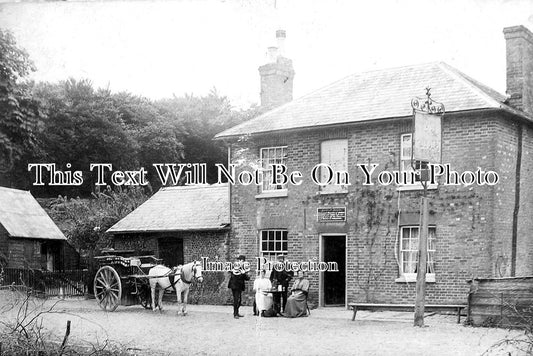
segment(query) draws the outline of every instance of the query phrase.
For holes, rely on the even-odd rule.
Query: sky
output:
[[[266,62],[266,48],[275,45],[275,30],[284,28],[287,32],[286,55],[293,60],[295,72],[294,97],[299,97],[351,74],[373,70],[442,60],[499,92],[505,93],[505,43],[502,31],[506,26],[523,25],[533,30],[533,0],[452,0],[448,1],[386,0],[378,1],[292,0],[116,1],[12,2],[0,0],[0,28],[12,30],[20,46],[26,49],[38,69],[31,77],[39,81],[57,81],[69,78],[88,78],[98,87],[109,87],[113,92],[124,91],[154,99],[186,94],[204,95],[214,88],[221,94],[227,96],[235,107],[244,108],[259,101],[259,80],[258,67]]]

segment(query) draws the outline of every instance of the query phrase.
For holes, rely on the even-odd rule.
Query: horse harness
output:
[[[195,262],[191,271],[192,273],[192,277],[190,281],[181,278],[182,276],[182,272],[183,266],[179,266],[175,267],[167,273],[169,278],[170,286],[164,289],[166,290],[171,287],[176,291],[176,285],[180,280],[185,283],[189,285],[191,284],[196,272],[196,264]],[[179,274],[175,272],[179,270]],[[174,277],[178,276],[178,278]]]

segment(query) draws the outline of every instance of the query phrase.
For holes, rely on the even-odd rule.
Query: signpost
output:
[[[414,170],[419,172],[420,181],[423,187],[423,195],[420,206],[419,246],[418,255],[414,325],[420,327],[424,326],[424,312],[425,306],[426,284],[427,257],[429,200],[427,196],[427,188],[429,177],[429,163],[440,163],[441,159],[441,122],[444,111],[444,105],[440,103],[434,102],[431,98],[430,88],[426,88],[426,99],[415,98],[411,102],[413,113],[412,153],[411,164]]]

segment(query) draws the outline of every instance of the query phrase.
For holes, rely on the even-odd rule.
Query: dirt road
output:
[[[114,345],[128,350],[132,355],[250,355],[254,354],[271,355],[430,355],[480,355],[497,341],[516,333],[500,329],[474,328],[456,324],[456,316],[436,315],[426,317],[427,328],[416,328],[412,326],[412,313],[394,312],[358,312],[357,321],[351,322],[351,312],[341,308],[328,308],[313,310],[311,317],[294,319],[276,318],[259,318],[252,315],[251,308],[242,307],[245,317],[237,320],[232,317],[232,307],[226,306],[189,305],[189,316],[177,316],[177,305],[166,304],[163,313],[146,310],[139,306],[120,307],[114,312],[106,313],[97,306],[94,300],[65,300],[58,302],[54,309],[59,313],[44,314],[43,325],[57,340],[61,340],[67,320],[72,320],[72,329],[69,343],[102,345],[108,340]],[[2,320],[15,318],[14,311],[3,310]],[[50,299],[43,307],[49,306],[55,301]]]

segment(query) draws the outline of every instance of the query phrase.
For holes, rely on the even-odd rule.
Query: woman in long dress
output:
[[[256,292],[255,296],[256,306],[259,314],[263,315],[263,312],[271,308],[273,303],[272,296],[268,293],[272,288],[271,281],[267,278],[265,278],[265,270],[261,270],[260,275],[255,279],[253,288]]]
[[[303,271],[298,271],[296,279],[292,287],[291,294],[288,299],[283,316],[294,318],[297,317],[307,316],[307,297],[309,289],[309,282],[304,276]]]

